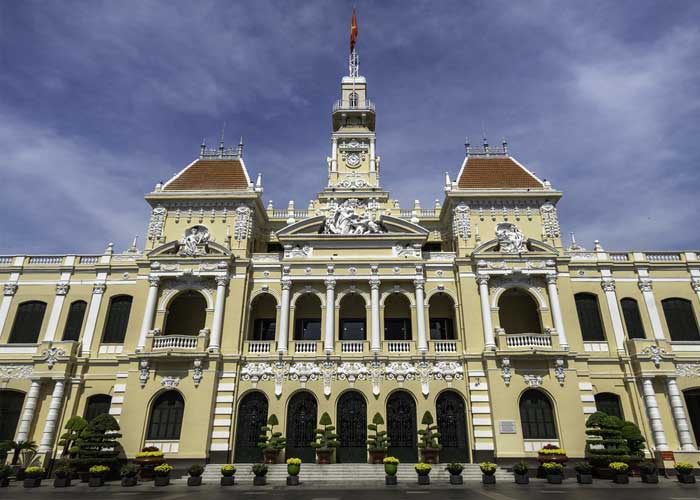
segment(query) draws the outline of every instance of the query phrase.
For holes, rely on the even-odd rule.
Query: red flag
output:
[[[350,33],[350,52],[352,53],[354,49],[358,33],[358,29],[357,20],[356,16],[355,9],[353,9],[351,24]]]

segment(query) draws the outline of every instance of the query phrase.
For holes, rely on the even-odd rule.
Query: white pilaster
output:
[[[331,172],[336,172],[337,170],[337,138],[333,137],[332,140],[332,145],[331,166]]]
[[[335,289],[336,281],[332,278],[325,279],[326,289],[326,313],[325,324],[324,349],[326,353],[332,353],[334,349],[335,335],[335,318],[334,314],[335,310]]]
[[[33,422],[36,407],[42,381],[41,379],[32,380],[30,389],[27,394],[26,398],[15,441],[27,441],[29,436],[30,429]]]
[[[52,394],[49,409],[47,414],[41,441],[38,451],[40,453],[47,453],[51,451],[53,444],[56,429],[63,400],[64,390],[64,380],[56,380]]]
[[[63,305],[69,289],[68,283],[63,282],[56,285],[56,294],[52,306],[48,324],[43,341],[54,341]]]
[[[376,140],[373,136],[370,140],[370,172],[374,172],[376,169],[376,165],[375,146]]]
[[[644,399],[646,409],[652,431],[655,446],[658,451],[666,451],[669,449],[664,430],[653,385],[653,378],[647,377],[643,379],[642,384]]]
[[[149,284],[149,289],[142,323],[138,343],[136,348],[136,352],[140,352],[144,349],[148,332],[153,328],[154,317],[157,305],[157,300],[159,289],[160,278],[157,276],[149,276],[148,280]]]
[[[282,292],[281,298],[280,319],[278,343],[278,352],[282,353],[286,353],[288,348],[289,314],[290,298],[290,290],[292,283],[291,279],[287,278],[283,278],[281,282]]]
[[[560,349],[567,350],[570,348],[566,337],[565,329],[558,294],[558,289],[556,284],[557,280],[557,274],[550,274],[546,276],[547,282],[547,287],[552,310],[553,322],[559,338]]]
[[[416,318],[418,330],[418,350],[421,352],[427,352],[428,348],[425,324],[424,278],[414,280],[416,303]]]
[[[625,338],[624,329],[615,290],[615,281],[611,278],[604,278],[601,283],[601,286],[605,294],[609,312],[611,317],[615,339],[616,347],[619,352],[624,352],[624,340]]]
[[[373,352],[377,352],[381,351],[380,314],[379,293],[380,281],[378,277],[374,276],[369,280],[371,291],[371,349]]]
[[[666,377],[667,390],[679,440],[682,451],[696,451],[693,438],[691,434],[685,409],[682,400],[681,394],[676,381],[674,377]]]
[[[490,306],[489,301],[489,290],[488,283],[490,276],[483,274],[479,274],[476,279],[479,285],[479,290],[481,307],[482,319],[484,331],[485,350],[495,350],[496,348],[494,336],[494,331],[492,323]]]
[[[17,291],[18,285],[15,283],[8,283],[4,285],[2,302],[0,304],[0,335],[4,329],[13,297]]]
[[[649,315],[653,333],[655,339],[664,340],[665,338],[654,296],[652,289],[652,283],[650,279],[646,278],[640,278],[638,284],[639,287],[642,292],[646,307]]]
[[[106,287],[106,283],[96,283],[93,287],[93,291],[87,316],[85,331],[83,336],[81,352],[82,355],[89,355],[93,338],[95,333],[100,306]]]
[[[211,352],[219,351],[220,347],[224,313],[226,290],[229,280],[229,276],[220,276],[215,278],[217,286],[214,314],[211,333],[208,350]]]

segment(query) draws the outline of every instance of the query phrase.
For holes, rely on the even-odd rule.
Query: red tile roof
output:
[[[458,187],[462,189],[524,189],[529,188],[540,189],[544,187],[540,181],[509,157],[468,157],[460,177],[457,182]]]
[[[248,190],[248,182],[244,168],[240,160],[223,159],[209,160],[200,158],[164,186],[163,191],[237,190]]]

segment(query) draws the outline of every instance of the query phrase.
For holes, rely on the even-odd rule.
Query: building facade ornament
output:
[[[555,377],[561,386],[564,386],[566,376],[565,369],[565,361],[561,358],[556,358],[555,363],[554,369]]]
[[[0,367],[0,379],[28,379],[31,377],[33,370],[33,365],[4,365]]]
[[[241,379],[245,381],[251,381],[255,383],[262,381],[271,379],[273,375],[273,368],[270,363],[262,362],[249,362],[244,364],[241,370]]]
[[[606,292],[615,292],[615,280],[611,278],[604,278],[601,282],[601,288]]]
[[[453,229],[454,237],[466,240],[471,237],[470,212],[470,207],[463,203],[461,203],[455,207],[453,211]]]
[[[420,246],[415,246],[411,244],[402,245],[401,243],[396,243],[392,248],[393,256],[398,257],[421,257],[421,250]]]
[[[167,213],[166,209],[162,207],[156,207],[152,210],[147,232],[147,238],[152,241],[157,241],[163,238],[165,221]]]
[[[309,257],[312,255],[313,249],[310,245],[306,244],[301,245],[284,245],[284,258],[305,257]]]
[[[382,363],[375,359],[369,363],[369,373],[372,384],[372,391],[375,396],[379,396],[380,392],[380,388],[381,380],[383,372],[383,368]]]
[[[209,231],[204,225],[195,225],[186,230],[180,243],[181,243],[179,255],[186,257],[193,257],[205,255],[206,251],[204,247],[211,240]]]
[[[327,397],[331,395],[332,382],[336,375],[335,370],[335,363],[329,360],[326,360],[320,363],[321,375],[324,387],[324,395]]]
[[[499,251],[503,253],[508,253],[512,254],[526,252],[527,248],[525,244],[525,239],[523,234],[515,224],[511,223],[499,223],[496,227],[496,235],[499,246]]]
[[[691,281],[691,286],[694,292],[696,293],[700,293],[700,279],[696,278],[692,278]]]
[[[484,285],[488,286],[489,281],[491,277],[487,274],[477,274],[476,279],[477,283],[480,285]]]
[[[399,382],[403,382],[406,380],[411,380],[416,378],[417,372],[416,367],[411,363],[403,361],[405,362],[391,362],[386,365],[385,370],[385,378],[388,380],[396,380]]]
[[[58,361],[58,357],[65,355],[65,350],[52,346],[42,352],[42,356],[49,368],[53,368],[53,367]]]
[[[525,382],[528,386],[533,388],[540,387],[543,383],[543,378],[541,375],[525,374],[523,378]]]
[[[144,388],[148,381],[149,377],[149,363],[147,359],[143,359],[139,361],[139,381],[142,389]]]
[[[229,285],[230,280],[229,276],[216,276],[214,279],[216,283],[217,287],[225,287]]]
[[[438,361],[432,367],[432,375],[435,380],[440,380],[444,379],[445,381],[450,382],[453,380],[462,380],[464,377],[464,371],[461,363],[454,361]]]
[[[17,293],[18,285],[15,283],[6,283],[3,288],[4,292],[4,296],[13,296]]]
[[[647,278],[640,278],[638,282],[639,289],[643,292],[652,292],[652,283],[651,279]]]
[[[181,379],[178,377],[170,376],[162,377],[160,383],[163,388],[167,390],[172,390],[178,387]]]
[[[642,350],[641,353],[649,356],[651,360],[657,368],[659,367],[663,357],[666,355],[666,351],[657,345],[650,345]]]
[[[193,368],[192,379],[195,387],[198,387],[202,381],[204,372],[202,359],[196,358],[193,362]]]
[[[700,363],[680,363],[676,365],[676,374],[680,377],[700,377]]]
[[[543,229],[546,236],[552,239],[558,238],[560,235],[560,230],[556,208],[552,203],[548,202],[539,207],[542,220]]]
[[[558,278],[558,275],[555,273],[550,273],[545,276],[545,277],[547,284],[556,286]]]
[[[506,386],[509,386],[511,381],[512,375],[511,363],[509,358],[506,357],[501,359],[501,375],[503,379]]]
[[[310,380],[317,380],[321,375],[320,367],[316,363],[310,362],[296,362],[291,364],[288,371],[289,379],[292,380],[297,380],[304,384]]]
[[[246,239],[250,236],[252,228],[252,217],[253,211],[250,207],[244,206],[239,206],[236,210],[236,219],[233,231],[233,237],[235,241],[240,241]]]
[[[367,213],[360,215],[355,212],[360,202],[356,199],[348,199],[338,206],[331,205],[326,216],[323,230],[324,234],[347,235],[354,235],[377,234],[384,232],[378,221],[370,219]]]
[[[103,294],[106,290],[106,283],[96,283],[93,285],[93,289],[92,293],[98,295]]]
[[[364,363],[358,362],[343,362],[338,365],[337,372],[337,377],[342,380],[347,380],[352,385],[355,381],[366,379],[370,372],[368,368]]]
[[[149,275],[148,278],[149,287],[158,287],[160,284],[160,277],[156,275]]]
[[[421,390],[423,395],[425,396],[429,395],[429,384],[432,372],[432,364],[426,361],[421,361],[416,364],[416,368],[417,374],[421,384]]]

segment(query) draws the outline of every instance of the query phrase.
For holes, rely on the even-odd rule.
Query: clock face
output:
[[[358,153],[352,152],[347,155],[346,160],[346,164],[350,167],[354,168],[360,165],[361,159],[360,155]]]

